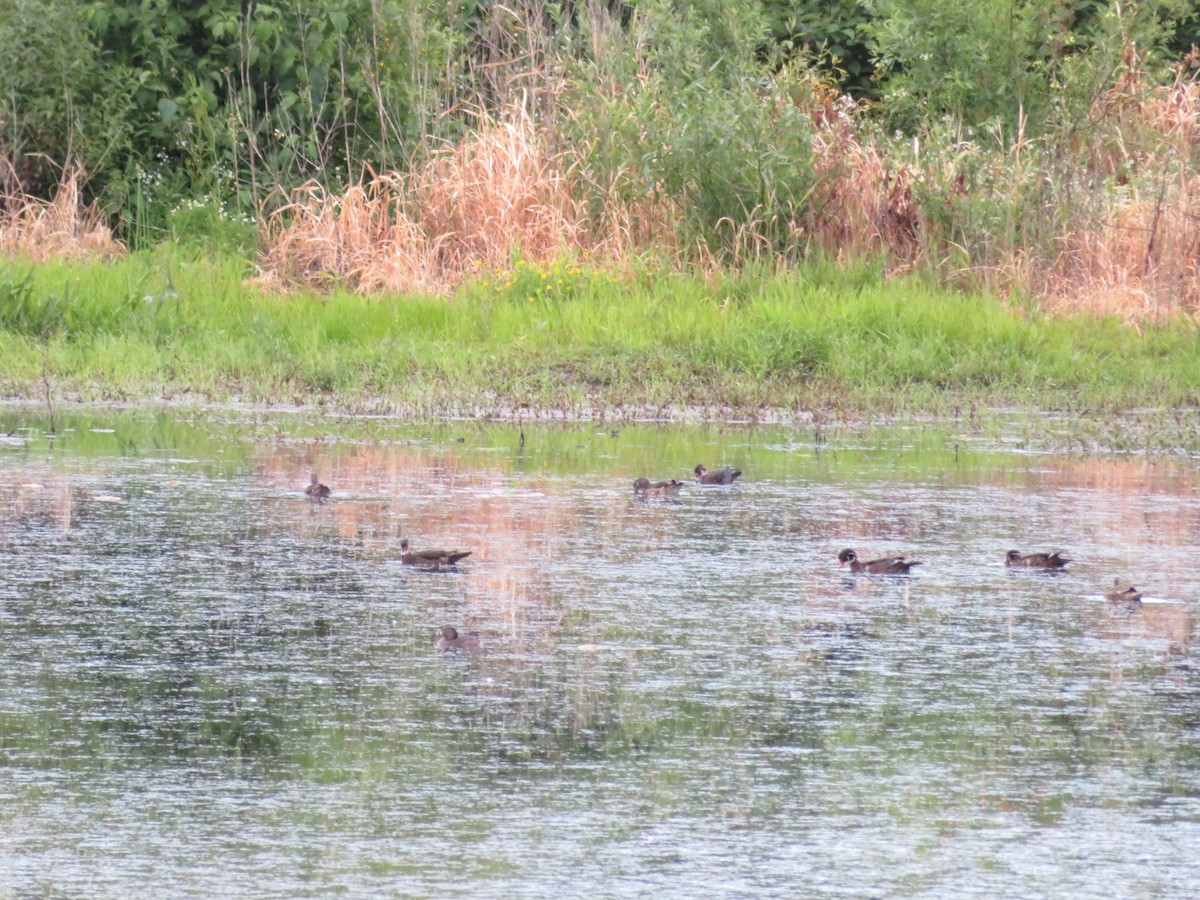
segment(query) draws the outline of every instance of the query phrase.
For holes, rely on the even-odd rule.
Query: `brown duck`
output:
[[[1110,601],[1115,602],[1141,603],[1142,594],[1131,584],[1118,578],[1114,578],[1113,584],[1111,589],[1104,594],[1105,598]]]
[[[402,555],[401,560],[403,564],[439,569],[443,567],[453,566],[460,560],[471,555],[471,551],[458,551],[426,550],[410,552],[408,540],[404,539],[401,544]]]
[[[1054,551],[1046,553],[1041,552],[1023,555],[1015,549],[1007,551],[1005,563],[1006,567],[1023,567],[1056,570],[1064,568],[1071,560]]]
[[[331,495],[331,491],[329,487],[320,482],[317,473],[313,472],[310,477],[310,483],[305,489],[304,493],[311,499],[315,501],[322,502],[328,499]]]
[[[848,563],[853,574],[908,574],[912,568],[923,564],[922,562],[910,560],[906,557],[900,556],[882,558],[863,563],[859,561],[856,552],[852,549],[844,549],[838,554],[839,564],[843,566]]]
[[[678,496],[684,483],[674,479],[666,481],[652,482],[647,477],[640,477],[634,483],[634,491],[635,495],[651,498],[673,498]]]
[[[443,653],[465,651],[480,651],[480,639],[475,635],[467,635],[461,636],[453,626],[443,626],[441,637],[435,642],[435,649],[439,652]]]
[[[707,485],[725,485],[732,484],[742,473],[741,471],[727,466],[721,470],[709,471],[704,464],[698,464],[694,470],[697,483]]]

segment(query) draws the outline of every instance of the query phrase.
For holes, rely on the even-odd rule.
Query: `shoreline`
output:
[[[820,428],[914,422],[993,422],[1045,413],[1086,421],[1100,417],[1144,430],[1138,416],[1167,427],[1200,411],[1200,328],[1185,320],[1135,327],[1096,316],[1053,317],[1020,310],[994,297],[946,290],[917,278],[817,265],[778,273],[729,272],[718,291],[698,273],[598,275],[553,298],[529,299],[468,284],[452,300],[390,295],[365,297],[344,292],[267,296],[245,286],[243,262],[229,257],[177,260],[168,268],[157,254],[143,254],[108,263],[0,265],[21,283],[21,298],[0,327],[0,393],[9,402],[64,404],[287,411],[401,419],[776,425]],[[1129,447],[1132,441],[1117,434],[1103,437],[1104,446]],[[1187,435],[1183,446],[1200,445],[1200,438]]]
[[[1142,409],[1120,411],[1046,409],[1012,405],[975,406],[970,413],[944,414],[910,408],[904,412],[865,416],[844,409],[795,413],[765,410],[756,416],[718,416],[714,410],[690,409],[671,417],[640,415],[626,406],[619,415],[610,412],[580,416],[553,409],[520,409],[503,416],[444,410],[436,414],[399,408],[360,410],[326,404],[290,404],[240,400],[102,399],[54,398],[54,415],[71,417],[98,410],[127,414],[195,414],[203,416],[265,417],[314,421],[395,425],[478,423],[486,427],[566,427],[602,424],[629,427],[696,429],[792,429],[810,431],[815,445],[846,436],[882,431],[914,429],[945,432],[964,447],[1059,455],[1093,456],[1118,455],[1152,458],[1200,459],[1200,408]],[[44,422],[50,418],[44,399],[11,396],[0,397],[0,417],[22,412],[30,419]]]

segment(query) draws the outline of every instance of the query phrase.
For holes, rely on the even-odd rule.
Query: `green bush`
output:
[[[1142,52],[1164,48],[1196,13],[1190,0],[1155,0],[1142,4],[1097,3],[1092,0],[1031,0],[1022,4],[1004,0],[861,0],[869,15],[861,29],[870,39],[882,95],[882,112],[892,125],[914,132],[947,115],[967,125],[1000,124],[1011,134],[1021,114],[1032,133],[1082,122],[1098,92],[1107,87],[1123,55],[1135,46]]]
[[[229,212],[218,198],[209,196],[192,199],[185,199],[168,214],[168,223],[173,240],[183,247],[247,257],[251,255],[257,247],[257,223],[252,215]]]
[[[0,166],[0,184],[8,193],[17,190],[47,197],[59,180],[59,167],[79,161],[93,177],[102,180],[132,149],[131,121],[134,115],[134,85],[103,58],[102,49],[92,38],[84,6],[59,0],[9,0],[0,19],[0,125],[0,151],[13,166]]]
[[[812,190],[811,121],[793,97],[804,74],[785,66],[775,74],[757,58],[767,39],[767,21],[758,7],[705,0],[682,7],[664,0],[652,0],[638,6],[638,15],[626,30],[607,29],[607,51],[576,62],[570,90],[564,100],[571,110],[567,125],[573,142],[591,147],[588,163],[601,192],[633,199],[656,193],[677,205],[683,215],[675,224],[678,243],[689,248],[702,247],[721,258],[733,259],[767,250],[785,250],[793,242],[790,226]],[[752,248],[742,243],[751,230],[756,236]]]
[[[872,17],[863,27],[874,49],[877,70],[883,88],[882,101],[890,122],[910,132],[929,120],[951,115],[976,125],[993,121],[1014,122],[1022,105],[1036,123],[1045,111],[1048,87],[1045,66],[1070,38],[1072,7],[1051,1],[1019,4],[1006,0],[863,0]]]
[[[55,296],[39,296],[35,290],[32,271],[28,271],[22,276],[18,276],[15,270],[10,268],[5,273],[4,281],[0,281],[0,329],[30,337],[46,338],[60,330],[63,324],[65,309]]]
[[[135,243],[167,236],[169,212],[183,199],[209,195],[238,211],[250,211],[274,189],[287,189],[315,175],[334,184],[356,175],[361,165],[385,168],[403,164],[442,106],[446,65],[457,44],[447,24],[446,6],[417,0],[380,4],[365,0],[286,0],[246,5],[240,0],[182,4],[156,0],[117,0],[79,4],[65,0],[15,0],[0,18],[0,96],[7,107],[0,114],[0,152],[17,162],[27,191],[46,194],[57,178],[30,161],[42,154],[58,163],[80,162],[89,174],[91,192],[122,219]]]
[[[875,97],[877,93],[873,78],[875,70],[864,26],[869,23],[870,17],[861,0],[762,0],[770,25],[772,43],[811,56],[833,76],[852,97]]]

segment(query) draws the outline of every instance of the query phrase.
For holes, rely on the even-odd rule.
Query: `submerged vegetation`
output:
[[[1194,322],[1200,298],[1200,20],[1184,0],[1129,4],[1036,0],[1022,5],[912,0],[730,4],[718,0],[504,4],[350,0],[250,5],[221,0],[200,7],[24,0],[0,24],[0,46],[14,63],[0,72],[0,248],[10,257],[0,276],[0,376],[6,394],[246,397],[287,401],[326,397],[432,411],[686,407],[751,411],[767,407],[957,406],[975,399],[1050,407],[1196,403],[1199,365]]]

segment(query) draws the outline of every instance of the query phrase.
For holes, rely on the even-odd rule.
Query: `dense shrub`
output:
[[[1095,96],[1106,87],[1127,49],[1136,46],[1140,56],[1165,50],[1180,26],[1195,14],[1191,0],[1154,0],[1141,4],[1104,3],[1093,0],[1029,0],[1020,4],[1007,0],[861,0],[870,16],[861,28],[870,39],[882,95],[881,112],[890,123],[912,132],[948,116],[968,125],[1000,123],[1011,133],[1021,117],[1033,134],[1085,119]]]
[[[79,161],[91,177],[91,190],[111,210],[120,210],[133,238],[164,236],[167,212],[183,197],[219,196],[228,206],[246,211],[273,189],[295,185],[316,174],[344,182],[358,166],[391,167],[401,163],[427,131],[442,102],[446,64],[456,45],[444,17],[445,6],[413,0],[384,4],[361,0],[280,0],[274,4],[221,0],[200,3],[130,0],[78,4],[61,0],[16,0],[11,12],[0,18],[0,95],[8,107],[0,115],[0,152],[18,163],[15,173],[26,191],[43,192],[54,181],[37,163],[40,153],[57,162]]]
[[[812,188],[811,119],[794,94],[807,77],[804,69],[764,67],[755,56],[767,37],[767,21],[757,8],[713,0],[691,3],[684,12],[668,0],[648,0],[626,29],[601,15],[590,20],[581,44],[604,49],[567,63],[570,88],[562,102],[572,110],[565,123],[573,143],[589,147],[588,164],[601,197],[619,196],[628,205],[647,195],[670,204],[679,214],[663,226],[675,231],[675,243],[733,259],[765,251],[780,252],[793,241],[790,229]]]

